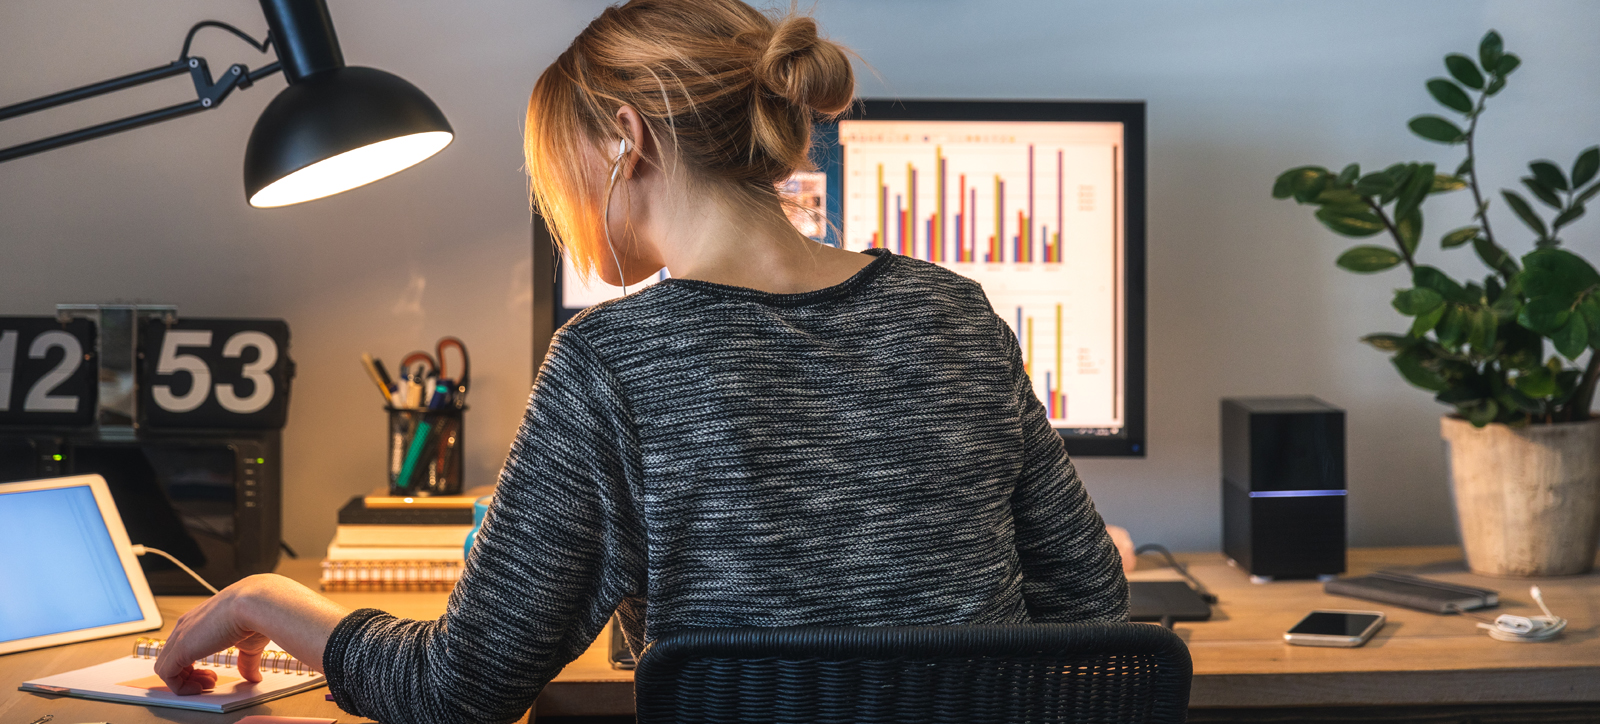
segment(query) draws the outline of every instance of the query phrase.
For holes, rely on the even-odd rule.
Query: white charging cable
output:
[[[1510,642],[1544,642],[1555,638],[1566,628],[1567,620],[1554,615],[1543,600],[1542,593],[1538,586],[1531,586],[1530,593],[1545,615],[1528,617],[1506,614],[1490,619],[1486,616],[1470,613],[1458,606],[1452,606],[1457,612],[1478,620],[1477,627],[1487,630],[1490,636],[1496,640]]]
[[[173,556],[161,550],[137,544],[131,544],[131,550],[137,556],[143,556],[149,553],[153,553],[169,560],[192,577],[213,594],[220,592],[213,586],[202,578],[193,570]]]

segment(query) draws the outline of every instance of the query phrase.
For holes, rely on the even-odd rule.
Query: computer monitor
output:
[[[816,170],[795,174],[781,189],[798,203],[790,214],[800,231],[820,242],[858,251],[876,247],[935,263],[981,283],[997,313],[1015,332],[1036,394],[1072,456],[1143,456],[1145,452],[1145,105],[1138,102],[864,100],[837,121],[817,124],[813,154]],[[589,305],[617,296],[621,291],[596,279],[585,282],[558,264],[553,303],[556,327]],[[535,228],[536,259],[542,230]]]

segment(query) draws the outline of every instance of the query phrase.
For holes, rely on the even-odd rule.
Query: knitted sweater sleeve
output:
[[[1011,501],[1016,529],[1016,542],[1023,575],[1023,597],[1032,620],[1044,623],[1089,623],[1127,621],[1129,606],[1129,592],[1120,557],[1066,452],[1062,437],[1050,426],[1046,410],[1035,393],[1026,371],[1016,337],[1004,323],[996,321],[1005,331],[1005,343],[1010,345],[1015,393],[1021,414],[1023,467]]]
[[[637,441],[627,417],[625,402],[601,360],[579,334],[568,329],[558,334],[535,384],[529,406],[501,476],[493,502],[443,616],[433,621],[404,620],[369,608],[353,613],[338,624],[327,646],[323,663],[334,699],[345,711],[389,723],[510,722],[524,714],[546,683],[595,639],[623,597],[644,591],[643,543],[636,494],[640,473]]]

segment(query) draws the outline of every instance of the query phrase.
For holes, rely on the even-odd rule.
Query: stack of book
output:
[[[473,497],[391,498],[380,496],[357,496],[339,511],[337,531],[322,564],[321,583],[322,591],[449,591],[460,577],[464,562],[464,544],[473,522]]]

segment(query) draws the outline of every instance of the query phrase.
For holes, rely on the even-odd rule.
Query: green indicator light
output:
[[[63,460],[63,455],[59,454],[54,454],[52,457],[54,461],[58,462]]]
[[[264,458],[257,458],[256,461],[257,464],[264,464]]]

